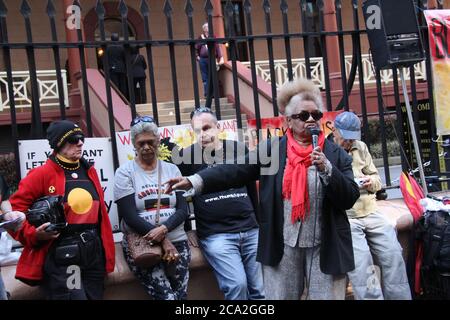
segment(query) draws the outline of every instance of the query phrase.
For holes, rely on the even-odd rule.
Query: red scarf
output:
[[[288,161],[284,172],[283,193],[283,199],[290,199],[292,204],[292,210],[291,219],[293,224],[297,222],[300,218],[303,222],[306,214],[310,208],[307,175],[307,168],[313,164],[310,157],[313,149],[312,144],[305,148],[298,144],[294,137],[290,128],[287,132],[287,155]],[[325,138],[322,131],[319,136],[319,147],[323,150]]]

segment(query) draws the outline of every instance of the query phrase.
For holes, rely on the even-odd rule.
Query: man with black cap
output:
[[[45,164],[30,171],[26,177],[20,182],[18,191],[9,199],[14,210],[26,212],[35,201],[44,196],[62,196],[63,200],[65,217],[68,224],[63,230],[49,230],[49,222],[36,227],[26,221],[21,229],[16,232],[10,232],[14,238],[23,244],[24,248],[16,269],[16,278],[30,285],[42,285],[48,299],[103,299],[105,274],[112,272],[114,268],[114,245],[111,226],[104,200],[103,191],[94,167],[82,157],[84,140],[83,132],[79,126],[69,120],[62,120],[51,123],[47,131],[47,136],[50,146],[54,151]]]
[[[352,285],[354,295],[357,300],[376,299],[399,300],[411,300],[411,294],[402,253],[402,249],[398,241],[395,228],[377,208],[376,199],[376,192],[381,189],[382,183],[367,146],[361,139],[361,124],[358,116],[351,112],[343,112],[335,118],[333,134],[328,137],[346,150],[353,157],[352,166],[355,179],[360,189],[360,197],[352,208],[346,211],[350,222],[355,263],[355,269],[347,274]],[[379,277],[379,269],[381,269],[381,281]]]

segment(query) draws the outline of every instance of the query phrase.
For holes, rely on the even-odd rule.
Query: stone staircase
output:
[[[159,125],[160,127],[176,125],[175,111],[174,102],[162,102],[158,104],[158,111]],[[227,120],[236,119],[236,111],[233,103],[228,102],[227,98],[220,98],[220,106],[221,120]],[[194,100],[186,100],[184,101],[180,101],[181,124],[190,124],[190,114],[193,109],[195,104]],[[136,110],[139,115],[153,115],[151,102],[150,104],[144,104],[136,105]],[[246,115],[242,113],[242,120],[243,128],[246,129],[247,127],[247,119]],[[205,104],[205,100],[201,100],[199,104],[203,105]],[[213,101],[212,111],[215,111],[214,100]]]

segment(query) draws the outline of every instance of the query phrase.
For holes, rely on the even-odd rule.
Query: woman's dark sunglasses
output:
[[[137,117],[131,121],[130,127],[131,127],[137,124],[142,122],[149,123],[155,123],[155,121],[153,117],[149,116],[144,116],[140,117]]]
[[[290,116],[293,119],[299,119],[304,122],[305,122],[311,117],[316,121],[320,120],[323,116],[323,113],[320,111],[315,111],[311,112],[305,111],[303,111],[297,114],[294,114]]]
[[[78,134],[77,135],[73,135],[67,138],[67,142],[70,144],[78,144],[80,140],[84,143],[85,139],[84,135]]]

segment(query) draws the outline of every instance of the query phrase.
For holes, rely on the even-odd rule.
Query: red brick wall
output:
[[[166,101],[173,100],[172,80],[168,47],[154,47],[153,54],[155,69],[157,97],[159,101]],[[181,100],[193,99],[192,75],[189,48],[177,46],[175,50],[178,82],[179,96]],[[49,42],[51,38],[48,19],[45,13],[47,0],[34,0],[30,2],[33,10],[31,17],[34,42]],[[6,0],[8,11],[7,23],[10,42],[26,42],[26,37],[24,21],[19,11],[20,2],[15,0]],[[164,0],[149,0],[151,9],[150,13],[151,31],[154,40],[167,39],[167,33],[165,17],[162,11]],[[173,9],[173,30],[175,39],[186,39],[188,35],[187,20],[184,10],[185,1],[176,0],[172,1]],[[301,31],[300,13],[298,4],[299,0],[288,0],[289,7],[288,14],[290,32],[296,33]],[[262,9],[262,1],[253,1],[253,28],[255,34],[265,34],[264,13]],[[52,50],[40,49],[35,51],[37,69],[54,69],[54,60]],[[204,0],[194,0],[194,21],[196,36],[200,33],[202,23],[205,21]],[[272,1],[272,27],[273,33],[283,33],[282,16],[279,7],[279,1]],[[25,50],[20,50],[13,50],[13,70],[28,70]],[[65,42],[65,31],[63,27],[63,13],[65,9],[62,5],[62,1],[54,1],[57,11],[58,39]],[[343,13],[344,29],[349,30],[353,28],[353,21],[350,1],[343,1]],[[257,60],[268,60],[267,43],[264,39],[255,42],[255,52]],[[292,39],[291,44],[293,58],[303,57],[303,41],[299,39]],[[284,40],[275,40],[274,45],[274,51],[275,59],[285,59]],[[84,16],[95,7],[96,0],[80,0]],[[94,49],[86,49],[89,67],[96,68],[96,58]],[[351,37],[347,36],[345,40],[345,48],[346,54],[352,54]],[[139,12],[140,0],[129,0],[125,3]],[[64,67],[67,56],[67,49],[60,49],[62,67]],[[363,54],[368,52],[368,43],[364,36],[362,48]],[[0,53],[0,68],[4,69],[3,60]],[[360,22],[362,28],[364,20],[360,11]],[[449,8],[450,0],[445,0],[445,7]],[[147,91],[150,93],[149,86],[147,80]],[[150,101],[150,94],[148,94],[148,101]],[[200,77],[197,83],[201,84]],[[145,56],[145,51],[141,51]]]

